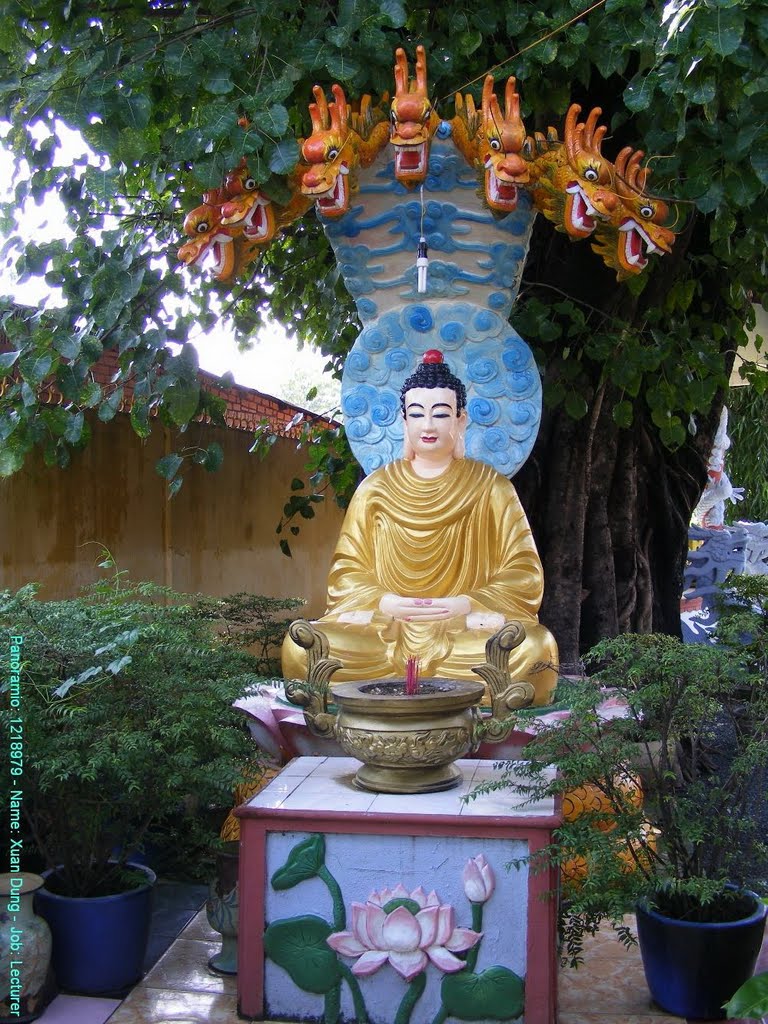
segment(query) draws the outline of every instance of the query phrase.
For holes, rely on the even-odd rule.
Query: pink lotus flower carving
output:
[[[471,949],[482,938],[482,933],[455,926],[454,908],[447,904],[441,904],[434,890],[427,895],[421,886],[410,893],[400,883],[394,888],[371,893],[366,903],[352,902],[351,907],[351,929],[330,934],[326,942],[340,955],[358,958],[351,970],[356,976],[369,976],[388,962],[408,982],[424,970],[430,961],[444,973],[453,973],[464,968],[466,963],[453,954]]]

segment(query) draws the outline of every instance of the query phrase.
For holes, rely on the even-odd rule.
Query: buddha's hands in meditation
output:
[[[383,614],[391,616],[395,619],[403,621],[423,622],[444,620],[459,615],[468,615],[471,611],[471,603],[469,598],[463,595],[455,597],[407,597],[390,593],[382,597],[379,604],[379,609]]]

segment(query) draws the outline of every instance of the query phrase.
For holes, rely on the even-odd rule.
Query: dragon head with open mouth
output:
[[[191,239],[178,249],[178,257],[186,266],[201,265],[210,252],[213,258],[213,273],[218,280],[223,281],[230,277],[235,267],[234,237],[242,232],[241,226],[229,227],[222,224],[222,208],[228,197],[224,188],[207,191],[203,197],[203,203],[188,213],[184,221],[183,230]]]
[[[342,216],[348,211],[352,188],[350,177],[359,162],[359,155],[353,141],[349,123],[350,111],[341,85],[335,84],[331,87],[335,100],[329,104],[322,89],[317,85],[312,88],[316,100],[309,107],[313,130],[302,146],[302,158],[308,166],[301,180],[301,191],[304,196],[315,202],[318,215],[324,218],[334,219]]]
[[[640,166],[644,153],[626,146],[616,157],[613,190],[616,202],[609,221],[599,227],[593,249],[609,267],[616,269],[619,280],[641,272],[647,265],[649,255],[670,253],[676,235],[665,225],[670,213],[668,203],[647,194],[646,185],[651,170]]]
[[[607,193],[613,178],[613,164],[601,154],[601,145],[608,128],[596,124],[602,112],[599,106],[591,110],[585,122],[577,122],[582,107],[572,103],[567,112],[562,147],[554,147],[550,144],[535,160],[532,174],[534,201],[544,216],[576,241],[592,235],[600,221],[609,219],[611,200]]]
[[[485,197],[490,209],[502,213],[509,213],[516,208],[518,201],[518,187],[526,185],[530,179],[529,165],[521,154],[526,137],[525,127],[520,116],[520,98],[516,90],[516,81],[514,77],[508,78],[505,90],[505,108],[503,117],[495,94],[493,75],[487,75],[484,84],[482,98],[482,126],[479,142],[479,155],[485,170]]]
[[[416,51],[415,79],[410,80],[407,56],[402,48],[397,48],[394,74],[396,87],[390,110],[390,141],[395,148],[394,174],[397,180],[408,188],[424,182],[428,169],[430,142],[440,122],[440,118],[433,109],[427,90],[427,67],[425,49],[420,44]]]
[[[250,175],[245,157],[239,166],[228,174],[226,178],[225,189],[229,197],[222,207],[222,225],[229,227],[239,226],[247,240],[264,246],[269,243],[276,233],[276,221],[272,201],[258,190],[257,181]]]

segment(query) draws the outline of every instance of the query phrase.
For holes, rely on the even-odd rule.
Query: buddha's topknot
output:
[[[443,359],[442,353],[437,350],[428,350],[416,370],[402,385],[400,396],[401,409],[405,416],[405,395],[409,390],[417,388],[433,389],[438,388],[447,388],[453,390],[456,395],[456,404],[457,414],[460,414],[467,404],[466,389],[462,381],[452,373]]]

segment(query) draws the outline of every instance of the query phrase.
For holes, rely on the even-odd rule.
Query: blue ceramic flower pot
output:
[[[48,922],[53,938],[52,964],[59,986],[70,991],[91,995],[119,993],[141,979],[148,938],[152,907],[152,888],[156,880],[155,872],[143,865],[130,862],[129,867],[147,875],[147,884],[123,893],[108,896],[84,898],[63,896],[50,892],[44,888],[37,891],[35,898],[35,909]]]
[[[723,1006],[740,986],[752,976],[762,942],[768,908],[753,892],[745,892],[753,909],[750,915],[739,920],[721,923],[703,923],[677,920],[663,915],[642,905],[637,906],[637,931],[646,980],[654,1002],[667,1011],[680,1017],[707,1020],[724,1019]]]

